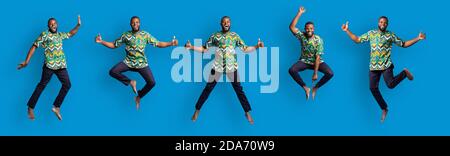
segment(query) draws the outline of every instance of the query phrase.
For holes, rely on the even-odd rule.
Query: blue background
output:
[[[183,1],[54,1],[9,1],[2,4],[0,11],[2,16],[1,59],[2,70],[1,74],[0,135],[205,135],[393,135],[450,135],[449,119],[448,80],[447,62],[449,55],[446,46],[449,24],[446,19],[448,2],[433,0],[362,1],[358,0],[340,1],[301,1],[283,0],[279,1],[233,0],[213,2],[209,0]],[[255,45],[259,36],[267,47],[280,47],[280,87],[277,93],[262,95],[259,91],[260,83],[243,83],[244,89],[253,108],[254,125],[249,125],[230,83],[219,83],[205,104],[197,122],[193,124],[190,118],[194,110],[194,105],[204,86],[204,82],[176,83],[171,80],[170,69],[178,60],[170,60],[171,48],[160,49],[148,46],[146,50],[150,65],[156,80],[156,87],[142,100],[141,110],[136,111],[130,89],[108,75],[109,69],[125,57],[124,47],[112,50],[94,43],[95,34],[101,33],[104,40],[112,41],[129,28],[129,18],[134,15],[141,16],[141,29],[148,31],[160,40],[169,41],[175,34],[182,45],[189,39],[199,38],[206,39],[211,33],[220,29],[219,20],[224,14],[232,17],[232,30],[238,33],[250,45]],[[359,35],[377,27],[377,18],[384,14],[390,18],[389,29],[405,40],[415,38],[421,30],[427,32],[427,39],[407,49],[394,47],[392,55],[396,75],[406,66],[416,76],[414,81],[405,80],[393,90],[388,89],[382,79],[380,82],[380,90],[391,108],[385,124],[380,124],[381,111],[369,90],[368,77],[369,44],[355,45],[339,27],[346,21],[350,21],[350,30]],[[52,104],[60,88],[60,84],[55,75],[43,93],[35,109],[36,121],[29,121],[26,115],[26,104],[40,78],[44,56],[42,49],[37,50],[28,67],[18,72],[17,64],[24,60],[29,48],[40,32],[45,31],[48,17],[57,17],[60,31],[69,31],[75,26],[78,13],[82,18],[82,26],[76,36],[64,42],[72,86],[62,106],[63,122],[58,121],[51,111]],[[288,26],[301,4],[308,9],[297,26],[301,28],[306,21],[311,20],[316,23],[316,33],[325,40],[325,61],[334,69],[335,77],[319,90],[316,101],[305,101],[304,92],[288,74],[288,69],[300,56],[300,44],[290,33]],[[127,75],[138,80],[139,88],[145,83],[137,73],[128,72]],[[300,73],[309,85],[311,71]]]

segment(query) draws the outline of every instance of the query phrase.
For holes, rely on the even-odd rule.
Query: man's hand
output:
[[[317,73],[314,73],[312,79],[313,82],[317,80],[318,78],[318,77]]]
[[[349,24],[348,20],[345,25],[344,23],[341,28],[342,28],[343,31],[347,32],[348,30],[348,22]]]
[[[257,47],[259,48],[264,47],[264,44],[260,39],[259,37],[258,40]]]
[[[103,41],[101,36],[100,33],[96,36],[95,41],[97,43],[101,43]]]
[[[189,40],[188,40],[184,46],[185,48],[189,50],[192,49],[192,46]]]
[[[422,40],[426,39],[426,35],[424,33],[420,32],[418,36],[419,41],[420,40]]]
[[[173,46],[177,46],[178,45],[178,41],[175,36],[173,36],[172,45]]]
[[[81,23],[81,19],[79,14],[78,16],[78,24],[80,27]]]
[[[306,10],[302,5],[299,9],[298,13],[302,14],[306,12]]]
[[[29,64],[25,61],[24,61],[20,63],[17,68],[19,70],[27,66]]]

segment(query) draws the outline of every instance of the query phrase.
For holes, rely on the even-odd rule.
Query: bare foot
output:
[[[134,93],[136,94],[137,92],[136,85],[136,81],[135,80],[131,80],[130,83],[131,88],[132,87]]]
[[[310,99],[309,98],[311,89],[305,86],[305,87],[302,88],[305,90],[306,97],[306,100]]]
[[[200,111],[201,110],[198,110],[196,109],[191,119],[194,123],[197,119]]]
[[[34,110],[32,108],[28,107],[28,118],[31,120],[35,120]]]
[[[246,112],[245,115],[250,124],[253,125],[254,123],[254,121],[252,117],[251,116],[250,112]]]
[[[140,99],[142,99],[138,96],[135,97],[136,109],[139,110],[140,106]]]
[[[312,98],[314,101],[316,93],[318,89],[319,88],[314,87],[312,90]]]
[[[381,120],[381,123],[384,123],[385,120],[387,115],[388,111],[387,109],[383,109]]]
[[[414,78],[411,72],[406,68],[404,68],[404,70],[408,79],[411,80],[415,79]]]
[[[55,114],[57,116],[58,120],[62,120],[62,117],[60,112],[60,108],[54,107],[53,106],[52,110]]]

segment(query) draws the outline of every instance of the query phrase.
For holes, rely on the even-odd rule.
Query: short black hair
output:
[[[315,24],[311,21],[309,21],[305,23],[305,27],[310,24],[313,25]]]
[[[140,20],[141,19],[137,16],[132,16],[130,20],[130,22],[134,19],[136,18]]]
[[[232,19],[228,16],[224,16],[221,18],[221,22],[225,19]]]
[[[53,20],[55,21],[57,20],[53,17],[52,17],[48,19],[48,23]]]
[[[389,21],[387,16],[382,16],[378,18],[380,19],[379,20],[384,18],[386,21]]]

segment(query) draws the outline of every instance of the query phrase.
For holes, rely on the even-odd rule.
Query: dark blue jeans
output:
[[[111,76],[116,79],[123,83],[123,84],[128,86],[129,85],[131,80],[126,76],[122,74],[123,72],[130,71],[137,72],[143,77],[146,82],[145,86],[140,90],[138,92],[138,96],[141,98],[145,96],[155,85],[155,81],[151,71],[149,67],[148,66],[146,67],[137,69],[129,68],[125,63],[121,62],[117,64],[109,71],[110,76]]]
[[[400,72],[397,76],[394,77],[393,72],[394,66],[393,63],[390,67],[384,70],[380,70],[372,71],[369,72],[370,84],[370,89],[372,94],[376,100],[382,110],[387,109],[387,105],[381,94],[381,93],[378,88],[381,75],[383,75],[384,79],[385,82],[388,88],[391,89],[395,88],[400,82],[406,78],[406,74],[405,71]]]
[[[293,65],[289,68],[289,73],[292,77],[299,85],[303,87],[306,85],[300,76],[298,72],[303,71],[306,69],[314,70],[314,66],[309,64],[307,64],[299,60]],[[315,86],[315,88],[319,88],[322,86],[332,78],[334,74],[330,67],[324,62],[320,64],[319,67],[318,71],[324,74],[324,75]]]
[[[51,78],[54,73],[62,84],[62,86],[57,97],[56,98],[53,105],[56,107],[61,107],[63,101],[68,92],[71,87],[71,84],[67,70],[65,68],[63,69],[54,70],[50,69],[44,65],[40,82],[39,82],[34,91],[27,104],[28,106],[29,107],[34,109],[39,98],[42,92],[45,88],[48,83],[51,79]]]
[[[238,74],[237,69],[235,72],[229,73],[226,74],[231,81],[234,90],[245,112],[247,112],[251,111],[251,107],[240,83]],[[217,80],[219,80],[223,73],[217,72],[213,69],[212,68],[209,78],[208,82],[206,86],[202,92],[196,104],[195,109],[200,110],[203,105],[216,85],[217,84]]]

